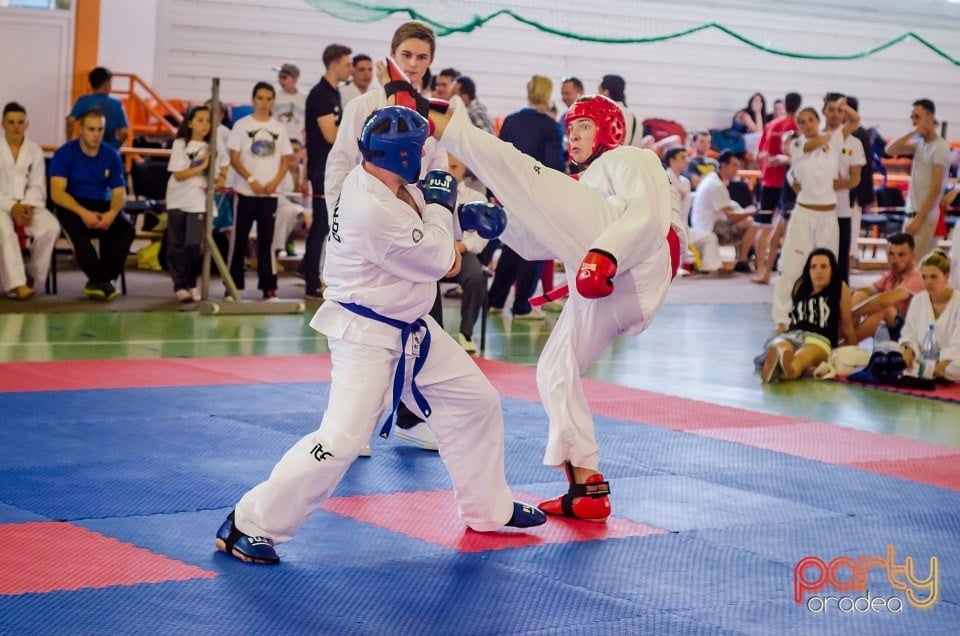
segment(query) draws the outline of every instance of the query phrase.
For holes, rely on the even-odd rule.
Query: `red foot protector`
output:
[[[467,529],[458,515],[452,491],[438,490],[330,498],[323,508],[327,511],[462,552],[477,552],[549,544],[557,544],[663,534],[669,531],[644,524],[613,517],[608,518],[606,524],[570,519],[549,519],[545,525],[523,530],[506,528],[501,531],[482,533]],[[536,501],[539,496],[514,491],[514,498],[521,501]]]
[[[3,538],[4,555],[0,561],[3,575],[0,579],[0,595],[12,595],[76,590],[86,588],[104,588],[114,586],[214,578],[217,574],[120,541],[72,524],[63,522],[33,522],[0,525],[0,534]]]
[[[592,475],[582,484],[576,484],[572,482],[572,469],[568,468],[569,490],[566,494],[540,503],[538,507],[546,514],[554,516],[561,516],[588,521],[601,522],[609,517],[611,510],[609,499],[609,485],[600,474]]]

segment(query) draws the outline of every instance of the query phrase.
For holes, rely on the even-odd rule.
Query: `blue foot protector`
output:
[[[546,522],[546,515],[541,511],[535,507],[524,503],[514,501],[514,510],[511,518],[505,525],[509,527],[524,528],[542,525]]]
[[[216,537],[215,545],[219,550],[248,563],[273,564],[279,563],[279,558],[273,546],[273,541],[266,537],[256,536],[252,537],[244,534],[237,529],[233,522],[235,513],[231,512],[218,530]]]

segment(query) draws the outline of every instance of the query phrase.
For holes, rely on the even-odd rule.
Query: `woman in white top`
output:
[[[841,98],[838,103],[847,115],[843,126],[830,132],[819,132],[819,115],[814,108],[805,108],[798,113],[797,122],[801,135],[789,141],[788,151],[791,156],[792,167],[788,177],[794,190],[798,192],[797,204],[792,212],[780,256],[780,274],[774,289],[773,318],[779,332],[785,331],[789,322],[792,284],[801,276],[808,255],[816,248],[826,248],[837,254],[839,247],[839,228],[836,209],[837,199],[833,184],[839,173],[839,162],[845,138],[860,124],[859,115]]]
[[[201,297],[197,284],[201,266],[201,248],[205,229],[204,218],[206,199],[206,173],[209,162],[209,141],[211,130],[210,110],[204,106],[196,106],[189,110],[178,130],[171,151],[168,167],[170,173],[166,193],[166,201],[168,218],[167,233],[167,256],[168,266],[174,285],[175,297],[182,302],[199,301]]]
[[[934,333],[940,349],[940,355],[934,371],[934,378],[944,379],[954,382],[960,381],[960,294],[949,286],[950,261],[943,252],[933,251],[921,261],[921,270],[925,291],[916,294],[910,303],[900,341],[903,351],[903,356],[908,368],[916,369],[924,336],[928,332],[930,325],[934,325]]]

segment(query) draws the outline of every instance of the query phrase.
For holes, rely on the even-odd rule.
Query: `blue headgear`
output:
[[[429,125],[426,119],[413,110],[398,106],[387,106],[372,113],[365,122],[358,140],[358,144],[364,160],[398,175],[408,183],[416,182],[420,176],[422,148],[429,134]]]

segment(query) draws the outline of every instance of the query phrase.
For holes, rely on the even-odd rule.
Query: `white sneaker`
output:
[[[432,432],[426,424],[422,422],[411,428],[405,429],[398,427],[393,427],[394,435],[397,439],[406,441],[425,450],[438,451],[438,444]]]
[[[457,333],[456,340],[465,351],[470,354],[477,353],[478,350],[476,344],[470,339],[465,336],[461,333]]]
[[[368,444],[360,451],[359,456],[360,457],[371,457],[372,455],[372,449],[370,445]]]
[[[185,303],[191,301],[191,294],[189,290],[185,289],[177,289],[175,292],[175,296],[178,301]]]

